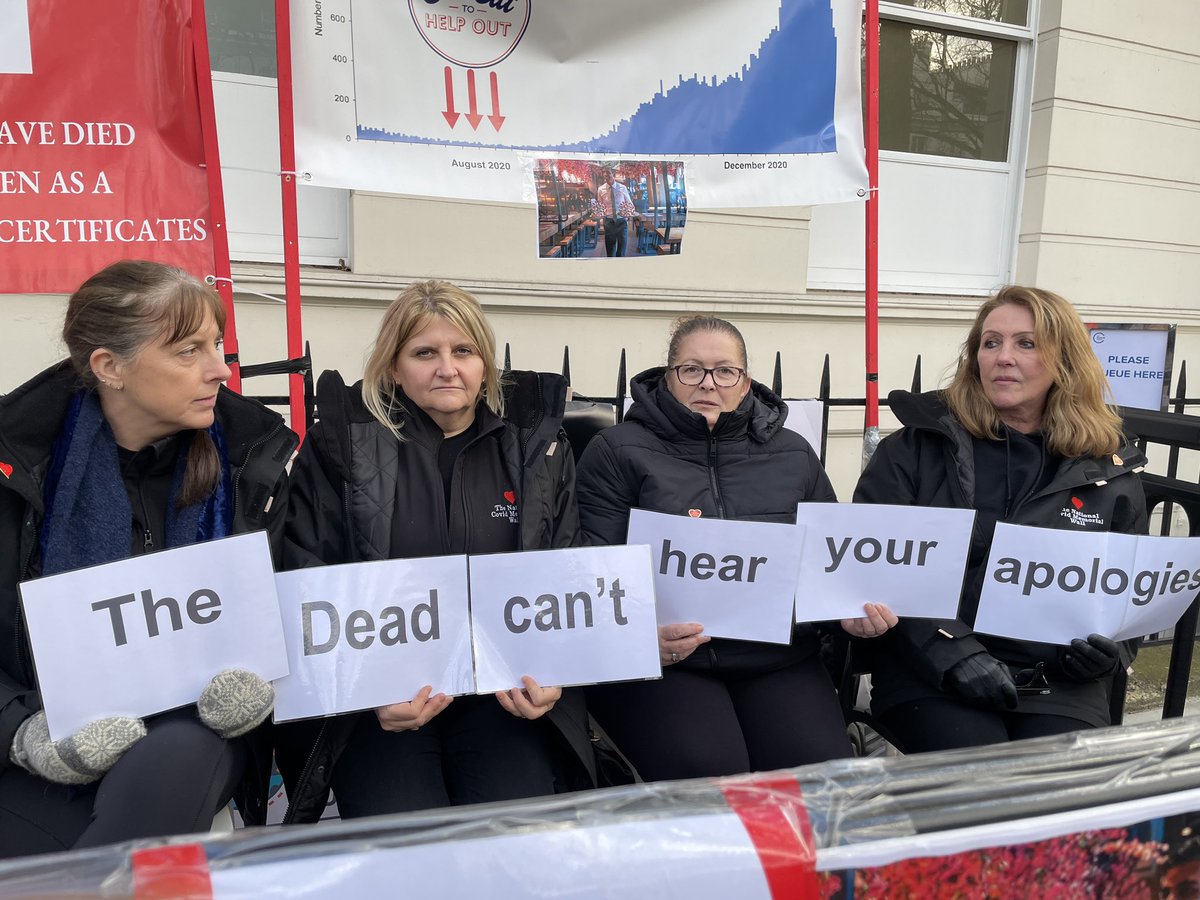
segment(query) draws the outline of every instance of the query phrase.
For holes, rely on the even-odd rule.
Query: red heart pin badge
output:
[[[13,471],[12,465],[6,463],[0,462],[0,472],[6,479],[10,478]]]
[[[1078,497],[1072,496],[1070,501],[1076,510],[1081,510],[1084,504]]]
[[[503,493],[503,497],[511,504],[515,504],[516,496],[514,490],[508,490]]]
[[[688,514],[690,517],[697,518],[701,517],[702,513],[701,509],[693,508],[688,509]]]

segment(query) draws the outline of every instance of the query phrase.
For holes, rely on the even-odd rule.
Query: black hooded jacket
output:
[[[1002,460],[1007,457],[1003,443],[974,441],[948,409],[938,392],[917,394],[897,390],[889,395],[890,407],[905,427],[883,440],[859,480],[853,499],[857,502],[973,509],[984,490],[1007,489],[1009,509],[999,521],[1046,528],[1143,534],[1147,531],[1146,502],[1139,474],[1147,459],[1128,441],[1111,457],[1066,459],[1044,454],[1045,477],[1024,479],[997,463],[994,472],[977,472],[978,458]],[[872,706],[876,714],[903,702],[940,694],[946,672],[964,658],[984,650],[1016,670],[1042,663],[1052,686],[1050,695],[1021,695],[1018,711],[1065,715],[1099,726],[1108,725],[1107,678],[1081,683],[1063,678],[1059,661],[1060,645],[1005,639],[972,631],[996,520],[981,515],[976,518],[956,620],[906,619],[863,649],[873,673]],[[980,458],[978,444],[990,444]],[[1026,481],[1024,497],[1018,482]],[[884,590],[879,601],[888,601]],[[1081,509],[1087,515],[1071,515]]]
[[[783,427],[788,411],[783,401],[762,384],[752,381],[750,391],[736,410],[721,414],[711,431],[704,417],[688,409],[669,393],[663,367],[639,373],[632,381],[633,404],[624,422],[605,430],[592,440],[581,459],[578,482],[581,523],[588,543],[605,545],[625,543],[631,507],[682,515],[697,508],[704,517],[787,523],[794,522],[798,502],[836,502],[836,495],[815,451],[802,436]],[[814,627],[801,625],[794,630],[792,647],[717,639],[701,648],[710,654],[724,652],[759,658],[768,665],[771,658],[815,654],[820,646]]]
[[[568,384],[561,376],[529,372],[508,372],[505,385],[506,419],[497,418],[482,402],[477,411],[478,434],[458,457],[448,512],[438,460],[442,432],[421,416],[406,415],[401,443],[363,405],[360,383],[348,389],[337,371],[323,373],[316,391],[320,421],[311,430],[294,467],[284,553],[286,569],[393,558],[392,547],[420,548],[420,556],[470,552],[476,527],[511,490],[516,494],[519,551],[578,546],[580,535],[574,487],[574,459],[561,426]],[[276,757],[289,793],[288,823],[315,821],[324,810],[334,766],[348,743],[359,713],[281,725]],[[565,790],[596,786],[584,698],[578,689],[567,689],[547,716],[570,749],[561,761]]]
[[[43,486],[52,447],[79,381],[67,363],[59,363],[0,399],[0,545],[7,549],[0,556],[0,772],[10,764],[8,750],[18,725],[42,707],[17,592],[18,582],[40,575],[39,538],[44,513]],[[286,465],[298,440],[280,416],[258,403],[222,388],[217,396],[216,417],[223,430],[233,486],[233,535],[266,528],[276,560],[281,541],[286,505]],[[237,802],[247,824],[265,824],[266,796],[270,767],[270,749],[265,726],[247,737],[252,757]],[[114,523],[114,527],[130,529],[127,523]]]

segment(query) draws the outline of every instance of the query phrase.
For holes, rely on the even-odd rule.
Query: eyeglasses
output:
[[[710,368],[694,365],[679,365],[668,368],[674,371],[679,382],[685,386],[699,386],[707,376],[711,375],[714,383],[717,387],[731,388],[737,386],[746,374],[745,370],[737,367],[725,366]]]
[[[1047,695],[1051,693],[1051,688],[1044,671],[1044,663],[1038,662],[1034,668],[1028,668],[1019,670],[1013,674],[1013,680],[1019,695]]]

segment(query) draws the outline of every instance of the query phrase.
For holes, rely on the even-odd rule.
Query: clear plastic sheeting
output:
[[[816,872],[882,865],[914,856],[933,856],[1031,841],[1088,829],[1113,828],[1200,809],[1200,719],[1183,719],[947,753],[852,760],[741,778],[636,785],[531,801],[495,804],[293,828],[255,829],[25,859],[0,864],[0,897],[293,897],[404,891],[406,896],[545,897],[740,897],[816,896]]]

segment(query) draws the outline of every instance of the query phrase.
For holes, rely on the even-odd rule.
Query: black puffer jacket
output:
[[[638,374],[632,381],[633,404],[624,422],[605,430],[590,442],[581,460],[578,480],[581,522],[586,540],[598,545],[624,544],[631,507],[683,515],[696,508],[706,517],[749,521],[794,522],[798,502],[836,502],[836,496],[814,450],[802,436],[783,427],[788,408],[774,393],[756,381],[737,410],[721,414],[711,432],[704,417],[686,408],[668,391],[663,367]],[[774,658],[816,653],[820,645],[814,628],[802,624],[794,630],[792,647],[717,639],[704,645],[708,653],[734,653],[770,664]],[[678,665],[687,665],[697,653]]]
[[[286,568],[388,559],[393,546],[420,547],[424,555],[470,552],[473,520],[479,515],[488,515],[499,495],[497,477],[514,486],[519,517],[519,550],[572,547],[580,543],[572,453],[561,428],[567,385],[561,376],[517,371],[506,376],[506,419],[499,419],[481,403],[477,413],[479,436],[460,453],[448,517],[437,455],[442,436],[411,415],[404,428],[407,440],[401,443],[370,414],[361,399],[361,383],[347,389],[339,373],[330,371],[320,377],[317,397],[320,420],[309,434],[294,467],[284,552]],[[325,807],[333,768],[345,748],[359,713],[279,726],[276,758],[289,792],[288,822],[315,822]],[[569,790],[595,786],[595,772],[583,695],[578,689],[566,689],[548,717],[564,740],[563,788]]]
[[[1018,711],[1071,716],[1099,727],[1108,724],[1107,678],[1088,683],[1073,682],[1061,676],[1058,645],[1014,640],[979,634],[972,630],[991,543],[991,526],[977,519],[970,549],[957,620],[903,619],[883,637],[863,648],[873,672],[873,709],[877,714],[897,704],[939,694],[945,673],[959,661],[983,649],[1018,670],[1043,662],[1053,690],[1049,695],[1021,695]],[[946,407],[937,391],[917,395],[896,390],[889,397],[890,406],[905,427],[882,441],[859,481],[853,498],[858,502],[975,509],[976,479],[974,442]],[[1018,501],[1002,521],[1047,528],[1145,534],[1148,516],[1139,473],[1147,460],[1129,441],[1113,457],[1061,459],[1048,483]],[[1078,505],[1087,516],[1071,516]]]
[[[43,484],[51,451],[77,383],[76,376],[65,362],[41,373],[0,400],[0,547],[6,548],[0,555],[0,772],[10,764],[7,752],[18,724],[42,708],[16,588],[18,582],[40,575],[38,544],[44,511]],[[215,412],[224,434],[233,483],[233,534],[266,529],[278,561],[287,499],[285,467],[298,440],[277,413],[223,388],[219,394]],[[270,769],[270,748],[265,727],[251,735],[248,742],[253,758],[237,801],[247,824],[264,824],[267,785]],[[114,527],[129,529],[130,523],[114,523]]]

